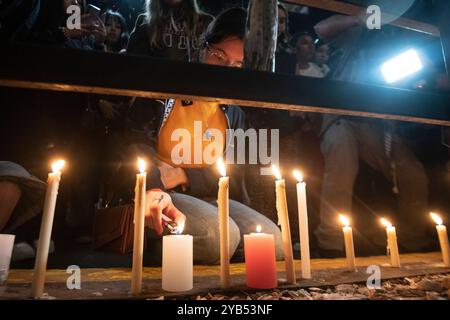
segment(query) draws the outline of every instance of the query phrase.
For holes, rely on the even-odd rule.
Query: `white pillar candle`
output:
[[[0,234],[0,298],[6,288],[6,284],[9,272],[11,258],[14,245],[15,235],[7,234]]]
[[[301,255],[302,277],[304,279],[311,279],[311,264],[310,259],[309,236],[308,215],[307,210],[306,189],[306,185],[303,181],[303,177],[301,172],[295,169],[294,174],[298,182],[296,186],[297,190],[298,211],[299,223],[299,227],[300,247]]]
[[[193,237],[189,235],[168,235],[163,237],[162,268],[162,289],[171,292],[179,292],[188,291],[193,288]]]
[[[223,158],[219,158],[217,163],[219,171],[222,176],[219,181],[218,200],[218,216],[219,222],[220,244],[220,279],[222,288],[226,288],[230,286],[230,262],[229,243],[229,177],[226,176],[226,170],[225,165],[222,159]]]
[[[343,229],[345,248],[346,255],[347,265],[348,270],[353,271],[355,271],[356,267],[355,256],[354,245],[352,228],[350,226],[350,221],[347,217],[343,215],[339,215],[340,220],[343,225],[344,225]]]
[[[138,173],[136,178],[134,212],[134,231],[133,254],[132,270],[131,293],[134,295],[140,294],[142,289],[143,254],[144,242],[145,218],[145,205],[146,183],[146,164],[144,160],[139,158],[138,161],[138,166],[140,173]]]
[[[47,265],[53,223],[58,191],[61,175],[61,170],[65,164],[65,160],[60,160],[52,163],[52,173],[49,173],[47,183],[47,187],[40,230],[35,262],[32,286],[32,297],[36,298],[40,298],[44,292],[45,276]]]
[[[282,237],[285,266],[286,279],[289,284],[296,284],[296,279],[294,263],[292,247],[292,243],[290,229],[288,213],[286,194],[285,187],[285,180],[281,178],[281,174],[276,166],[273,166],[273,171],[276,178],[276,207],[278,215],[278,224],[281,225],[281,229]]]
[[[435,222],[442,254],[443,258],[444,264],[446,267],[450,267],[450,254],[449,241],[447,231],[447,229],[445,225],[443,225],[443,221],[440,216],[434,213],[430,213],[430,214]]]
[[[387,238],[387,247],[391,262],[392,267],[401,267],[397,240],[396,231],[395,227],[387,220],[383,218],[382,217],[381,222],[386,228]]]

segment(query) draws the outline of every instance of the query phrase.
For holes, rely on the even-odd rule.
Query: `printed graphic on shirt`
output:
[[[196,37],[191,38],[187,35],[185,26],[181,20],[177,22],[173,22],[168,24],[165,31],[163,38],[164,45],[168,48],[173,48],[183,50],[194,50],[198,49],[198,38]]]

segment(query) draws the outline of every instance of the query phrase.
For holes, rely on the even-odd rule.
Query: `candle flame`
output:
[[[293,173],[294,177],[296,178],[299,183],[303,182],[303,176],[302,172],[298,170],[294,170]]]
[[[184,230],[185,225],[185,221],[183,219],[177,226],[177,234],[182,234]]]
[[[387,219],[383,218],[380,218],[382,219],[380,220],[383,225],[387,228],[393,227],[392,226],[391,221],[390,223]]]
[[[61,172],[59,171],[64,167],[65,163],[65,161],[63,160],[59,160],[52,163],[52,169],[53,173]]]
[[[261,233],[262,229],[262,226],[261,225],[257,225],[256,230],[257,233]]]
[[[430,213],[430,214],[432,218],[435,222],[436,224],[441,225],[443,224],[443,220],[442,219],[438,214],[431,212]]]
[[[217,165],[219,172],[220,173],[222,177],[226,177],[226,167],[224,162],[222,158],[220,156],[217,161]]]
[[[349,227],[350,225],[350,221],[348,217],[344,215],[340,214],[339,217],[339,218],[341,222],[345,227]]]
[[[145,160],[141,159],[143,158],[138,158],[138,168],[140,173],[144,173],[146,169],[146,164]]]
[[[281,173],[278,167],[274,165],[272,165],[272,169],[273,173],[277,180],[281,180],[282,178]]]

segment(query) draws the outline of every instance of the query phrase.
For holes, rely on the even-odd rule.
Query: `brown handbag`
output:
[[[131,252],[133,250],[134,230],[134,204],[98,209],[94,216],[93,233],[94,245],[95,249],[104,249],[123,254]],[[144,247],[146,244],[146,235],[144,235]]]

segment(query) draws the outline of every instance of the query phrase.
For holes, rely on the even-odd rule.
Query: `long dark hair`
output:
[[[291,37],[290,31],[289,28],[289,12],[286,7],[282,3],[278,3],[278,10],[280,10],[284,12],[285,13],[286,21],[286,26],[285,31],[283,34],[286,41],[289,41]]]
[[[171,7],[164,2],[164,0],[146,0],[146,4],[149,40],[152,48],[157,48],[159,49],[163,47],[162,38],[165,28],[170,21],[172,12]],[[196,37],[203,31],[201,28],[201,17],[207,15],[200,11],[196,0],[182,0],[182,1],[177,8],[182,15],[187,35],[191,37]]]
[[[110,10],[108,10],[104,15],[104,22],[106,26],[111,19],[116,19],[116,21],[120,23],[121,29],[121,34],[119,39],[116,43],[112,44],[111,45],[111,49],[115,52],[119,52],[123,49],[126,49],[128,42],[129,38],[128,27],[125,18],[118,12]]]
[[[242,40],[245,38],[246,27],[247,11],[241,8],[232,8],[223,11],[209,24],[207,29],[201,37],[200,42],[200,49],[197,53],[196,58],[199,62],[204,53],[205,55],[206,49],[208,44],[216,44],[230,37],[236,37]]]
[[[293,40],[289,27],[289,12],[285,6],[281,3],[278,3],[278,10],[284,11],[286,19],[286,23],[285,21],[286,26],[285,30],[281,37],[278,37],[277,50],[277,52],[286,52],[290,54],[294,53],[295,51],[292,44],[292,40]]]
[[[202,37],[201,40],[202,47],[208,43],[214,44],[220,42],[225,39],[229,37],[236,37],[243,40],[245,36],[246,27],[247,11],[241,8],[232,8],[224,11],[219,14],[209,25]]]

